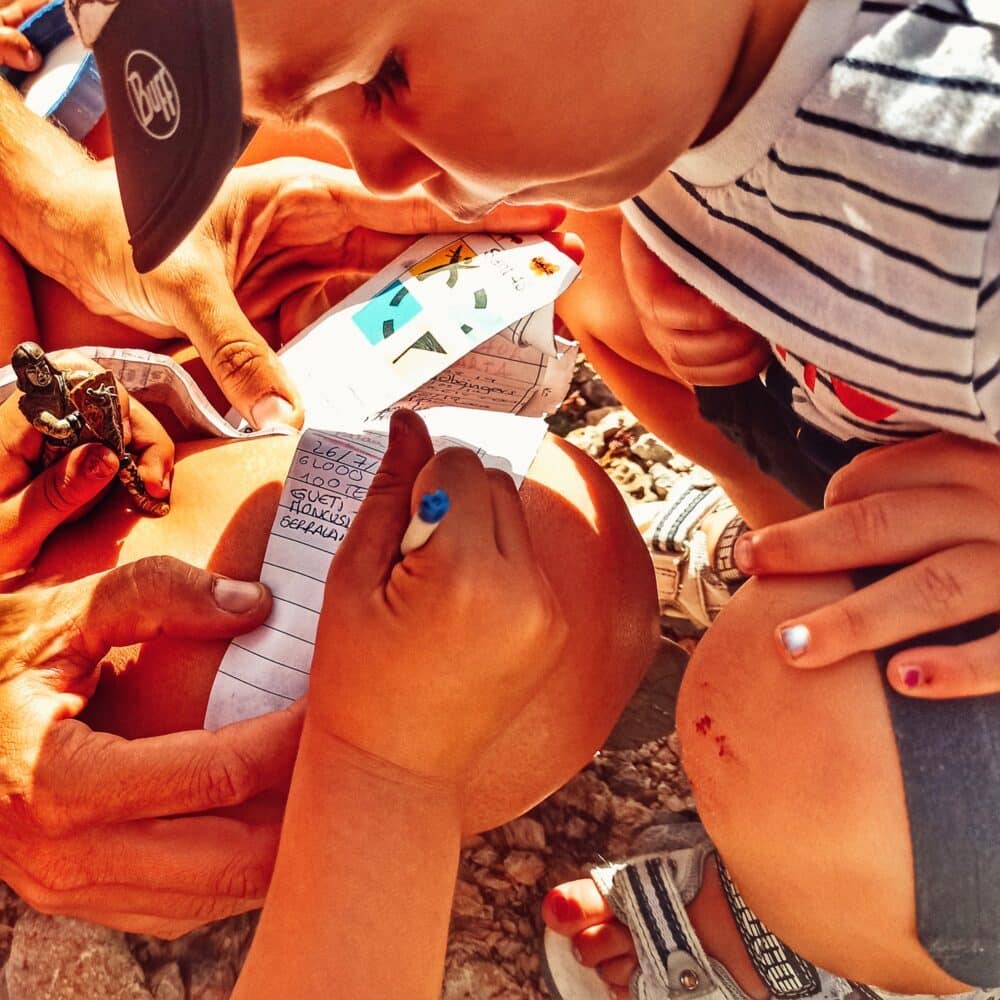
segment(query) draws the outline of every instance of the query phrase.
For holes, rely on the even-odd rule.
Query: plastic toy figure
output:
[[[31,424],[46,439],[41,461],[48,466],[82,442],[99,441],[115,452],[119,460],[119,477],[140,513],[163,517],[169,510],[169,501],[153,498],[147,491],[134,458],[127,450],[117,386],[111,372],[62,371],[53,364],[38,344],[25,341],[14,350],[11,361],[22,395],[18,401],[20,410]]]

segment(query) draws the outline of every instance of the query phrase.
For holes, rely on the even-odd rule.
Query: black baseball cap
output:
[[[67,14],[85,45],[93,49],[102,80],[115,153],[116,168],[136,269],[144,274],[162,262],[202,217],[256,128],[244,123],[236,25],[230,0],[66,0]]]

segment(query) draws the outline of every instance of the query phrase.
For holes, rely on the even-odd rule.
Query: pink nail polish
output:
[[[802,624],[798,624],[782,629],[780,635],[782,644],[790,656],[798,657],[805,653],[809,647],[811,635],[808,627]]]
[[[908,689],[913,689],[920,686],[923,681],[923,672],[920,667],[913,666],[899,667],[899,669],[904,684]]]

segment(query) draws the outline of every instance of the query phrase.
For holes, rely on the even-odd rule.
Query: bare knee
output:
[[[550,437],[542,447],[522,491],[535,551],[552,584],[569,623],[569,637],[559,663],[536,696],[486,756],[468,788],[466,819],[467,830],[490,828],[518,815],[555,790],[579,770],[602,744],[639,683],[658,643],[658,615],[652,571],[649,558],[620,496],[603,471],[579,451]]]
[[[707,634],[690,665],[681,692],[677,715],[686,769],[692,781],[700,814],[748,903],[775,933],[811,961],[847,977],[904,992],[950,992],[958,985],[937,968],[917,942],[912,857],[903,784],[894,736],[874,655],[859,655],[831,668],[812,671],[791,669],[777,656],[772,633],[779,622],[845,594],[852,586],[845,577],[831,577],[809,581],[782,579],[750,582]]]

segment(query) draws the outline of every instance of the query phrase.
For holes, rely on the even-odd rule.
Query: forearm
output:
[[[377,1000],[392,996],[432,1000],[440,996],[449,918],[458,857],[461,818],[457,795],[441,786],[425,783],[370,761],[307,723],[291,786],[274,877],[254,943],[233,998],[286,995],[304,999],[329,997],[332,982],[338,996]]]
[[[30,265],[72,287],[80,253],[102,253],[103,249],[91,234],[92,220],[99,215],[107,226],[125,227],[118,200],[103,195],[118,192],[113,171],[91,160],[82,147],[53,125],[28,110],[14,90],[4,80],[0,83],[0,234]]]

